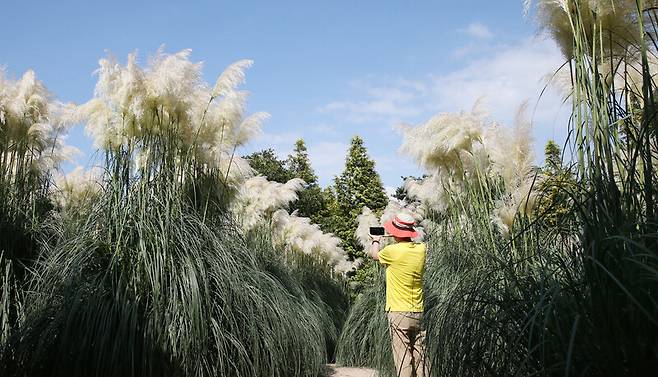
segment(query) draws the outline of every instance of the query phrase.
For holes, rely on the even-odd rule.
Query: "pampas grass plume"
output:
[[[232,64],[228,67],[225,70],[218,78],[212,91],[212,97],[224,96],[231,92],[239,85],[244,82],[246,69],[247,69],[253,65],[253,60],[241,60]]]

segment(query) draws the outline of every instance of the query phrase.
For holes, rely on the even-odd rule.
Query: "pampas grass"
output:
[[[63,174],[59,173],[55,174],[53,185],[51,188],[53,200],[63,211],[76,210],[80,210],[85,207],[91,207],[93,202],[100,198],[102,186],[102,178],[104,173],[100,167],[95,167],[89,170],[84,170],[82,166],[78,166],[74,170],[67,174]]]
[[[420,213],[419,220],[428,209],[439,214],[443,213],[454,203],[473,195],[482,196],[483,190],[496,190],[484,200],[496,199],[497,208],[492,215],[492,220],[503,234],[508,235],[517,214],[527,217],[531,217],[536,206],[535,199],[537,194],[534,190],[536,177],[532,164],[534,157],[532,151],[531,125],[525,114],[526,108],[525,104],[519,107],[515,128],[510,129],[488,120],[486,115],[479,110],[477,104],[471,113],[442,114],[415,128],[408,127],[403,130],[404,139],[400,151],[409,153],[427,171],[427,176],[421,180],[408,180],[404,185],[410,198],[419,202],[415,205]]]
[[[273,230],[273,234],[275,241],[282,245],[287,249],[308,254],[315,255],[322,261],[332,267],[336,272],[344,274],[354,269],[360,262],[360,260],[353,261],[349,261],[346,253],[343,249],[339,247],[340,239],[330,234],[325,233],[321,231],[318,225],[311,223],[310,219],[288,214],[285,210],[278,210],[272,215]]]
[[[261,176],[257,176],[247,180],[240,186],[236,198],[232,203],[232,211],[238,218],[245,230],[249,230],[270,218],[275,211],[286,207],[292,202],[297,200],[297,192],[304,186],[304,181],[298,178],[293,179],[284,184],[276,182],[272,182]]]
[[[409,183],[409,190],[416,190],[416,200],[427,202],[435,225],[428,237],[429,249],[424,286],[426,343],[433,376],[564,376],[568,375],[625,376],[652,375],[658,366],[656,313],[657,266],[656,245],[656,173],[653,162],[658,142],[655,136],[655,84],[649,57],[658,48],[651,38],[655,30],[656,12],[651,1],[585,1],[539,1],[539,12],[569,58],[572,106],[572,137],[568,140],[575,178],[573,183],[542,176],[532,168],[527,128],[518,126],[499,142],[490,134],[505,134],[475,115],[442,115],[423,125],[405,149],[418,148],[412,155],[431,174],[423,183]],[[359,313],[376,310],[383,298],[371,291],[369,298],[357,302],[347,322],[369,337],[358,338],[345,331],[342,339],[349,363],[375,365],[385,374],[389,367],[374,354],[354,352],[358,344],[375,344],[368,347],[386,352],[388,344],[380,318],[367,322]],[[557,190],[570,201],[568,208],[576,219],[567,221],[565,229],[544,218],[558,207],[538,210],[533,202],[542,202],[546,183],[562,185]],[[613,69],[614,81],[599,67],[608,59],[624,62]],[[627,77],[622,70],[636,63],[642,79]],[[442,130],[463,123],[469,136]],[[366,330],[365,325],[380,323],[375,331]],[[641,95],[637,95],[637,83],[641,82]],[[416,130],[409,128],[404,133],[413,135]],[[569,175],[569,167],[558,166]]]
[[[0,71],[0,273],[0,356],[5,355],[7,342],[20,328],[23,310],[23,296],[33,272],[34,261],[39,255],[43,224],[53,207],[48,196],[51,175],[61,162],[70,159],[77,150],[65,144],[68,127],[75,119],[75,106],[55,101],[45,86],[30,69],[19,80],[6,79],[4,70]]]
[[[20,326],[2,338],[0,369],[3,375],[94,376],[157,375],[318,376],[323,364],[330,359],[345,310],[346,295],[334,270],[350,268],[334,239],[303,219],[276,212],[294,198],[301,183],[298,179],[278,186],[253,175],[247,163],[234,152],[258,132],[266,113],[244,116],[246,93],[236,90],[250,62],[237,62],[219,77],[213,90],[201,80],[201,64],[189,61],[190,50],[167,54],[161,49],[144,69],[138,64],[136,55],[131,53],[125,66],[110,58],[100,60],[95,96],[72,113],[87,123],[86,130],[105,154],[105,163],[99,172],[78,169],[66,176],[58,176],[51,191],[60,213],[48,223],[44,249],[20,314]],[[266,226],[270,216],[280,220],[285,237]],[[321,286],[300,271],[305,268],[317,274]],[[276,203],[269,203],[254,194],[263,189]],[[305,257],[319,250],[317,259]]]
[[[638,53],[637,47],[641,39],[636,23],[637,17],[637,6],[635,0],[545,0],[539,1],[525,0],[526,9],[530,9],[534,4],[537,10],[539,23],[542,28],[550,33],[567,57],[572,57],[574,53],[574,28],[579,28],[576,33],[584,36],[591,47],[600,44],[606,48],[608,54],[626,54],[630,49],[634,53]],[[582,21],[582,26],[576,23]]]

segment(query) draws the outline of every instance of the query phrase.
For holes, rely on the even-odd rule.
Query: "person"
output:
[[[416,238],[418,234],[415,228],[415,220],[411,215],[404,213],[399,213],[392,220],[385,222],[384,227],[388,236],[394,237],[395,243],[387,246],[380,250],[382,236],[371,235],[372,241],[370,253],[372,257],[386,267],[386,310],[389,324],[396,375],[400,377],[424,377],[428,374],[425,359],[424,341],[425,333],[421,326],[424,302],[422,282],[425,264],[426,250],[426,244],[412,242],[412,238]]]

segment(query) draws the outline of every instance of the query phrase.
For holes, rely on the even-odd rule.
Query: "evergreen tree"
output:
[[[548,140],[544,150],[545,156],[545,167],[553,171],[561,170],[562,166],[560,147],[552,140]]]
[[[340,210],[333,187],[329,186],[321,191],[323,203],[323,207],[316,216],[317,220],[316,222],[324,232],[335,233],[342,219],[340,214]]]
[[[541,194],[539,201],[539,213],[542,214],[543,220],[552,228],[559,232],[562,230],[568,230],[571,222],[576,221],[573,215],[575,212],[572,197],[575,197],[577,188],[576,181],[572,171],[562,165],[560,146],[550,139],[545,146],[545,162],[541,170],[543,177],[539,187]]]
[[[283,184],[293,177],[290,171],[286,168],[284,160],[278,159],[273,149],[270,148],[250,154],[244,157],[249,163],[251,167],[256,173],[264,176],[270,181],[275,181]]]
[[[295,142],[295,146],[292,154],[287,157],[286,164],[288,169],[294,177],[302,178],[307,184],[317,184],[317,177],[311,166],[306,145],[303,139],[299,139]]]
[[[295,144],[295,147],[292,154],[287,157],[286,164],[287,168],[292,177],[301,178],[306,182],[305,187],[298,194],[298,200],[291,204],[291,210],[296,211],[299,216],[311,218],[312,222],[316,223],[320,222],[320,214],[325,206],[325,198],[317,181],[317,176],[311,166],[307,151],[307,148],[303,139],[298,139]]]
[[[355,238],[354,234],[357,224],[356,219],[365,205],[375,212],[385,208],[389,200],[384,190],[381,179],[375,168],[375,163],[368,155],[362,139],[356,135],[351,141],[351,145],[346,159],[345,168],[341,175],[335,178],[335,192],[339,216],[341,221],[337,221],[332,231],[341,238],[343,247],[353,258],[359,256],[362,250]]]

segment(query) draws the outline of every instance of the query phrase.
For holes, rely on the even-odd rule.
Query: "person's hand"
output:
[[[382,236],[380,235],[370,235],[370,237],[373,243],[374,242],[380,242],[382,238]]]

